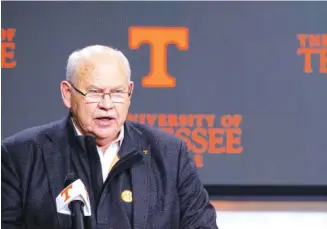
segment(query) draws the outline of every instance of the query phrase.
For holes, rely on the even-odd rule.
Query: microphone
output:
[[[65,183],[65,189],[61,191],[61,193],[57,196],[56,200],[57,212],[62,214],[71,215],[72,221],[73,229],[85,229],[84,222],[84,216],[90,216],[91,214],[90,203],[88,195],[86,188],[83,183],[73,172],[67,175]]]

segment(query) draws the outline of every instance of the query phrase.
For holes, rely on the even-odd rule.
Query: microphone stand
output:
[[[74,201],[70,204],[70,205],[72,216],[71,214],[72,220],[72,228],[75,229],[85,229],[84,222],[84,217],[83,210],[84,204],[82,201],[78,200]]]

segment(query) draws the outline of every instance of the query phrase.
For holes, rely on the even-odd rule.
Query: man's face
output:
[[[79,127],[84,134],[90,134],[95,136],[99,140],[114,140],[117,136],[127,117],[128,111],[130,104],[130,97],[128,93],[133,91],[133,83],[128,81],[128,79],[122,66],[118,61],[104,62],[106,61],[94,61],[93,63],[87,62],[80,64],[76,72],[77,72],[75,83],[72,83],[74,87],[84,93],[94,93],[103,92],[107,93],[111,92],[122,92],[118,103],[107,94],[97,102],[95,102],[80,94],[70,84],[70,94],[71,92],[70,103],[72,112]]]

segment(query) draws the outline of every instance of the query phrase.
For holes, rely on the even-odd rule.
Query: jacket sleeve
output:
[[[24,227],[22,219],[22,205],[20,189],[20,181],[18,176],[15,170],[15,168],[10,155],[3,145],[1,147],[1,228],[6,229],[23,229]]]
[[[181,216],[180,229],[218,229],[216,221],[216,211],[209,201],[209,197],[207,192],[204,188],[202,184],[198,174],[196,165],[191,154],[187,150],[186,144],[182,142],[179,154],[178,182],[177,185],[180,202]]]

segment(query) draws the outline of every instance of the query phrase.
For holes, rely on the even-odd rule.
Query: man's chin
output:
[[[118,132],[116,128],[111,128],[106,130],[102,129],[94,131],[95,137],[100,140],[110,139],[114,139],[118,136]]]

